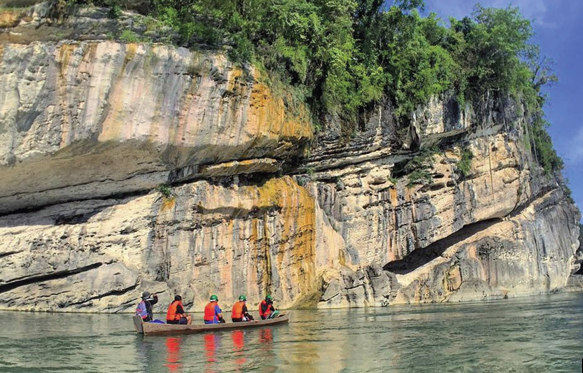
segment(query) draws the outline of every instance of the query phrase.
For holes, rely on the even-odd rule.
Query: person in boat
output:
[[[144,322],[149,322],[153,320],[153,315],[152,306],[158,302],[158,298],[156,294],[152,295],[147,291],[144,291],[142,295],[142,301],[138,305],[136,309],[136,315],[140,316]]]
[[[180,295],[176,295],[173,301],[168,308],[167,315],[167,324],[191,325],[192,320],[191,316],[186,314],[183,307],[182,303],[182,299]]]
[[[218,297],[215,295],[211,295],[210,301],[206,306],[204,312],[204,324],[211,324],[226,323],[222,315],[222,311],[218,305]]]
[[[264,300],[260,303],[259,310],[259,312],[261,319],[265,320],[272,317],[275,313],[275,309],[273,305],[273,301],[271,295],[267,295]]]
[[[246,304],[246,299],[245,295],[239,296],[239,301],[234,304],[232,310],[232,321],[235,322],[252,321],[253,319],[252,315],[249,314]]]

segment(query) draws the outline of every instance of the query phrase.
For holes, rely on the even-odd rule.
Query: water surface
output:
[[[583,355],[583,294],[560,294],[549,296],[513,299],[505,301],[394,307],[370,309],[311,311],[294,311],[289,325],[253,329],[178,336],[141,336],[134,333],[130,315],[97,315],[1,312],[0,321],[0,372],[313,372],[581,372]]]

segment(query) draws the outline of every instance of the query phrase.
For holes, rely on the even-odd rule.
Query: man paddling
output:
[[[183,307],[182,303],[182,299],[180,295],[176,295],[174,301],[170,305],[167,312],[167,323],[172,324],[191,325],[192,320],[191,316],[186,314]]]
[[[204,324],[213,324],[224,323],[225,321],[222,315],[222,311],[218,305],[218,297],[215,295],[211,295],[210,301],[206,306],[204,312]]]
[[[267,295],[264,300],[260,303],[259,310],[259,312],[261,319],[266,320],[264,319],[272,318],[275,314],[275,309],[273,305],[273,301],[271,295]]]
[[[148,291],[144,291],[142,295],[142,301],[138,305],[136,309],[136,315],[140,316],[144,322],[149,322],[153,320],[153,315],[152,306],[158,302],[158,298],[156,294],[152,296]]]
[[[241,295],[238,302],[233,305],[232,312],[232,321],[235,322],[249,321],[253,320],[253,316],[248,313],[248,310],[246,304],[246,295]]]

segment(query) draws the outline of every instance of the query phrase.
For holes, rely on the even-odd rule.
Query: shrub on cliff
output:
[[[461,153],[460,159],[459,160],[456,165],[457,166],[457,170],[461,176],[465,179],[470,174],[471,170],[471,163],[473,158],[473,154],[469,148],[464,148]]]
[[[206,48],[225,48],[233,61],[244,64],[249,61],[264,69],[292,90],[308,104],[316,121],[333,115],[345,124],[345,133],[352,133],[366,113],[373,109],[375,104],[387,99],[391,102],[398,125],[408,126],[411,113],[419,106],[427,103],[431,96],[454,91],[460,103],[469,102],[476,108],[510,95],[527,109],[534,147],[539,151],[537,158],[546,170],[561,164],[540,121],[544,97],[540,91],[541,87],[556,80],[547,59],[540,57],[538,47],[529,42],[533,32],[530,22],[522,16],[517,8],[494,9],[477,6],[471,16],[458,20],[451,18],[448,27],[434,14],[422,18],[418,11],[424,6],[423,0],[396,0],[391,7],[381,0],[93,0],[94,5],[124,8],[133,7],[156,17],[182,35],[181,45]],[[69,4],[88,3],[90,0],[67,0]]]

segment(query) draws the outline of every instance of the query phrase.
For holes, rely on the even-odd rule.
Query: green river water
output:
[[[346,310],[294,311],[289,325],[255,329],[177,336],[142,336],[134,333],[130,315],[63,314],[0,312],[0,372],[313,372],[582,372],[583,346],[583,294],[559,294],[555,295],[466,304],[446,304]]]

